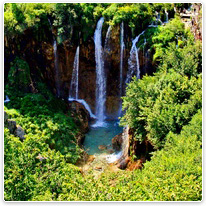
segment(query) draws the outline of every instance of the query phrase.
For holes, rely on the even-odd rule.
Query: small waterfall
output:
[[[79,67],[79,45],[76,50],[76,54],[75,55],[73,67],[72,78],[70,86],[69,97],[69,98],[73,98],[77,100],[78,98],[78,83]]]
[[[69,96],[68,100],[70,101],[74,101],[78,102],[84,106],[85,108],[89,113],[91,118],[96,118],[96,117],[92,112],[89,106],[86,102],[86,101],[82,99],[78,99],[78,91],[79,75],[79,51],[80,53],[79,45],[76,50],[76,52],[74,60],[73,67],[72,78],[70,86]]]
[[[121,25],[120,30],[121,28],[120,37],[120,98],[122,95],[123,90],[122,92],[123,83],[123,64],[124,50],[125,46],[124,41],[124,24],[122,21]]]
[[[61,96],[60,95],[60,90],[59,75],[58,60],[57,47],[57,43],[55,39],[54,39],[53,43],[54,55],[54,60],[55,72],[55,76],[56,90],[57,97]]]
[[[102,48],[102,26],[105,18],[101,17],[97,24],[97,26],[94,35],[95,51],[96,71],[96,114],[97,119],[96,126],[101,126],[104,124],[105,116],[104,112],[105,112],[106,92],[106,81],[104,67],[103,55]]]
[[[70,98],[67,100],[71,101],[75,101],[81,103],[89,113],[91,118],[94,118],[95,120],[96,117],[92,112],[89,106],[85,100],[81,99]]]
[[[125,46],[124,41],[124,23],[122,22],[120,26],[120,75],[119,80],[120,78],[119,85],[119,97],[121,98],[123,94],[123,66],[124,50]],[[120,104],[118,114],[118,116],[121,116],[122,110],[121,112],[122,108],[122,101],[120,98]]]
[[[160,13],[156,11],[157,12],[155,12],[157,16],[156,15],[156,20],[158,24],[159,21],[162,26],[162,22],[160,18]]]
[[[130,51],[130,56],[128,60],[128,70],[127,74],[126,83],[129,83],[132,79],[132,77],[136,74],[137,79],[140,79],[140,69],[138,54],[139,49],[136,46],[141,35],[144,34],[145,31],[144,31],[138,35],[132,42],[132,47]]]
[[[54,56],[54,60],[55,74],[55,78],[56,94],[58,98],[60,95],[60,88],[59,77],[59,73],[58,60],[57,45],[56,39],[55,39],[53,35],[53,44]],[[48,21],[50,25],[51,31],[52,33],[52,24],[49,18],[48,17]]]
[[[6,100],[4,100],[4,103],[6,103],[10,101],[9,97],[8,96],[7,94],[6,96]]]
[[[106,35],[104,47],[104,53],[109,53],[111,49],[110,48],[109,40],[111,36],[111,24],[108,28]]]
[[[116,152],[110,155],[107,155],[106,159],[108,163],[112,163],[118,160],[119,164],[120,163],[125,160],[128,156],[129,148],[129,128],[130,127],[126,126],[123,131],[122,134],[122,142],[121,151]]]
[[[165,10],[165,15],[166,19],[165,23],[168,23],[169,22],[168,17],[168,13],[166,9]]]

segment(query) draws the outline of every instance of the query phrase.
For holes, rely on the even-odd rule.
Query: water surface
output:
[[[107,150],[99,150],[99,145],[102,145],[107,146],[107,149],[111,149],[112,148],[111,144],[112,142],[112,138],[123,131],[123,128],[119,126],[119,122],[114,120],[112,121],[105,121],[105,124],[101,127],[92,127],[92,124],[89,131],[85,136],[84,144],[83,145],[88,154],[91,155],[99,154],[103,153],[107,153]]]

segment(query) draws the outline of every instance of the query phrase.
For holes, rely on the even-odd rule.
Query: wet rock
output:
[[[24,136],[25,134],[25,133],[22,127],[21,126],[17,126],[16,130],[15,131],[15,135],[21,139],[22,140],[26,139],[25,138]]]
[[[10,129],[10,133],[14,134],[14,133],[16,129],[16,121],[12,120],[8,120],[8,125],[7,123],[8,127],[9,131]]]
[[[116,140],[115,142],[119,143],[120,146],[120,142],[121,143],[121,147],[122,153],[121,157],[117,160],[115,164],[117,164],[117,167],[120,169],[126,169],[129,162],[130,161],[129,156],[129,150],[130,144],[129,140],[130,138],[129,129],[127,126],[125,129],[124,127],[123,133],[121,135],[121,139],[120,139],[120,135],[114,136],[117,137],[112,139]],[[121,142],[118,141],[119,140],[121,140]]]
[[[88,131],[89,127],[89,122],[88,124],[90,117],[89,113],[82,104],[76,101],[73,101],[69,103],[69,106],[74,117],[76,116],[77,118],[76,117],[75,122],[79,127],[80,125],[81,132],[86,133]]]
[[[114,118],[118,116],[119,102],[120,101],[118,96],[107,96],[106,99],[106,108],[107,114],[109,118]]]
[[[106,151],[110,154],[114,153],[114,150],[113,149],[109,149]]]
[[[122,133],[121,133],[117,135],[112,139],[112,148],[117,151],[120,151],[122,147],[123,140],[122,137]]]
[[[4,123],[8,121],[8,117],[9,118],[7,113],[4,111]]]
[[[89,113],[82,104],[76,101],[73,101],[68,103],[68,108],[70,109],[71,113],[71,115],[74,119],[76,125],[80,128],[80,132],[77,134],[75,138],[76,138],[78,145],[82,145],[85,138],[85,135],[84,135],[89,129],[89,121],[90,117]]]
[[[104,145],[99,145],[98,148],[100,150],[106,150],[108,148]]]
[[[129,158],[125,158],[127,159],[122,159],[117,166],[119,169],[125,169],[127,166],[129,162]]]

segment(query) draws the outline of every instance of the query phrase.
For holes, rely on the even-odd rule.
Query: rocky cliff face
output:
[[[79,98],[85,100],[89,105],[94,114],[95,112],[95,94],[96,84],[95,51],[93,37],[92,37],[85,42],[80,38],[79,42],[63,41],[61,44],[57,45],[58,67],[58,77],[60,93],[59,96],[62,98],[67,99],[69,94],[69,89],[72,76],[73,64],[77,46],[80,44],[79,69]],[[31,78],[36,79],[40,77],[48,84],[53,93],[57,93],[55,76],[56,74],[54,55],[53,41],[55,32],[52,34],[51,30],[46,31],[50,35],[41,39],[33,35],[32,31],[26,31],[23,37],[18,42],[5,39],[5,80],[6,80],[10,65],[10,62],[17,56],[19,56],[25,60],[26,60],[30,67],[31,74]],[[119,86],[120,78],[119,80],[120,66],[120,27],[118,26],[112,28],[111,36],[108,42],[110,46],[110,52],[105,55],[105,67],[107,79],[107,87],[106,110],[107,116],[111,118],[116,118],[119,105]],[[125,80],[128,67],[128,61],[131,45],[130,30],[126,24],[124,38],[125,46],[123,64],[123,83]],[[149,73],[152,71],[151,58],[150,53],[146,49],[139,52],[139,57],[141,74]],[[108,26],[104,25],[102,34],[103,38],[102,42],[104,47],[105,38],[107,29]],[[125,90],[125,85],[123,85],[123,89]],[[35,88],[35,80],[34,83]]]
[[[104,52],[104,63],[107,79],[107,85],[106,112],[108,117],[113,118],[117,117],[117,115],[119,104],[119,86],[120,78],[119,80],[120,70],[120,27],[119,26],[112,28],[111,37],[107,40],[110,48],[110,52]],[[94,114],[95,112],[95,101],[96,79],[96,73],[95,52],[94,43],[93,39],[90,39],[85,43],[80,40],[79,72],[79,98],[85,100],[90,106]],[[77,45],[72,45],[66,41],[58,46],[59,67],[61,96],[64,98],[68,97],[71,78],[72,76],[73,64]],[[151,56],[147,49],[140,51],[139,55],[141,74],[150,73],[152,72]],[[126,47],[124,52],[123,67],[123,82],[125,81],[128,67],[128,62],[129,54],[131,46],[131,39],[127,33],[125,35],[125,40]],[[103,45],[104,47],[105,37],[106,29],[103,33]],[[124,91],[126,86],[127,85],[123,85]]]

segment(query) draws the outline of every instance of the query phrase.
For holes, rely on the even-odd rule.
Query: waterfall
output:
[[[110,47],[109,40],[111,36],[111,24],[108,28],[106,35],[104,47],[104,53],[109,53],[110,51]]]
[[[120,26],[120,73],[119,80],[120,78],[119,83],[119,96],[121,99],[123,92],[123,64],[124,50],[125,46],[124,41],[124,23],[122,22]],[[120,104],[118,114],[118,116],[121,116],[122,105],[122,101],[120,98]]]
[[[156,16],[157,14],[156,20],[158,24],[159,21],[162,26],[162,22],[160,18],[160,13],[156,11]]]
[[[57,44],[56,40],[52,34],[53,40],[53,44],[54,58],[54,62],[55,74],[55,78],[56,94],[58,98],[60,95],[60,87],[59,78],[59,74],[58,59],[57,48]],[[51,31],[52,33],[52,24],[49,18],[48,17],[48,21],[50,25]]]
[[[128,70],[127,74],[126,83],[129,83],[132,79],[132,77],[136,74],[137,79],[140,79],[140,69],[138,54],[139,49],[136,46],[141,35],[144,34],[145,31],[144,31],[138,35],[132,42],[132,47],[130,51],[130,56],[128,60]]]
[[[6,100],[4,100],[4,103],[6,103],[10,101],[9,97],[8,96],[7,94],[6,96]]]
[[[72,79],[71,81],[69,94],[69,98],[73,98],[77,100],[78,98],[78,83],[79,67],[79,45],[76,50],[76,52],[73,65]]]
[[[168,23],[168,13],[166,9],[165,10],[165,15],[166,19],[165,23]]]
[[[89,112],[90,116],[90,117],[95,119],[96,117],[92,112],[89,106],[85,100],[81,99],[78,99],[71,98],[67,99],[70,101],[74,101],[78,102],[83,105],[88,112]]]
[[[130,127],[126,126],[123,131],[122,134],[122,140],[121,151],[118,151],[112,154],[106,156],[106,159],[108,163],[112,163],[118,160],[118,161],[120,164],[122,160],[123,161],[128,157],[129,145],[129,128]]]
[[[94,35],[95,51],[96,71],[96,113],[97,121],[95,125],[96,126],[102,126],[104,123],[105,116],[104,111],[105,113],[106,92],[106,81],[104,69],[103,55],[102,48],[102,34],[101,36],[102,30],[102,26],[105,18],[101,17],[97,24],[97,26]]]
[[[124,24],[122,21],[121,25],[120,30],[121,28],[120,37],[120,87],[119,85],[120,89],[120,98],[122,95],[123,79],[123,64],[124,50],[125,46],[124,41]]]
[[[72,78],[70,86],[69,96],[68,100],[70,101],[74,101],[78,102],[84,106],[85,108],[89,113],[91,118],[96,118],[96,117],[92,112],[89,106],[86,102],[86,101],[82,99],[78,99],[78,91],[79,77],[78,79],[79,75],[79,45],[76,50],[76,52],[74,60],[73,67]]]
[[[53,43],[54,55],[54,60],[55,72],[55,76],[56,90],[57,97],[61,96],[60,95],[60,88],[59,79],[59,75],[58,60],[57,47],[57,43],[55,39],[54,39]]]

